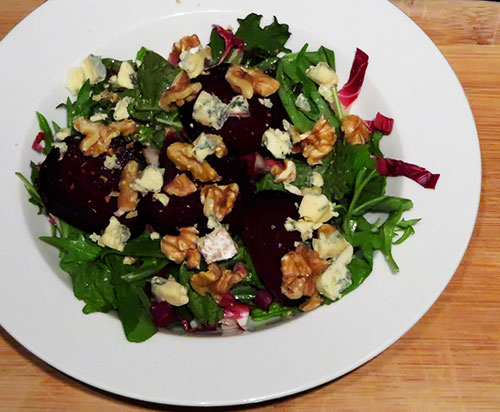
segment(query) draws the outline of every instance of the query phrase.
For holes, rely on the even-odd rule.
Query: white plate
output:
[[[477,132],[464,92],[448,64],[425,34],[389,2],[378,0],[318,0],[307,3],[282,0],[227,1],[213,0],[206,2],[182,0],[181,4],[164,0],[141,2],[133,0],[50,0],[28,17],[0,43],[0,121],[2,132],[1,170],[3,175],[2,236],[0,243],[3,266],[0,293],[0,320],[4,328],[23,345],[46,362],[73,377],[101,389],[141,400],[183,405],[225,405],[261,401],[302,391],[341,376],[377,355],[405,333],[428,310],[452,277],[466,248],[473,229],[480,193],[481,166]],[[78,64],[88,53],[131,59],[142,45],[167,56],[173,42],[185,34],[197,33],[207,42],[212,23],[227,25],[253,11],[289,24],[293,35],[288,46],[297,51],[305,41],[315,48],[322,44],[335,50],[342,85],[346,80],[356,46],[366,51],[370,58],[365,85],[352,111],[370,119],[378,111],[395,118],[395,131],[383,141],[387,155],[423,166],[442,175],[434,192],[403,178],[390,178],[389,193],[413,199],[415,206],[408,216],[421,218],[416,235],[393,251],[402,271],[394,276],[379,255],[373,273],[362,286],[337,303],[322,308],[296,320],[257,333],[228,338],[184,337],[159,333],[143,344],[128,343],[116,318],[107,314],[82,315],[82,303],[73,297],[68,277],[58,269],[56,250],[37,241],[37,237],[48,232],[46,219],[36,214],[14,172],[28,173],[28,162],[35,157],[30,146],[37,129],[34,113],[38,110],[62,123],[63,114],[53,108],[67,96],[63,86],[67,68]]]

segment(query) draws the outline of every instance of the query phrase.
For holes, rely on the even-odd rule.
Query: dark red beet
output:
[[[243,118],[231,117],[227,120],[223,127],[219,130],[204,126],[196,122],[192,117],[192,112],[195,101],[189,102],[180,108],[181,119],[188,135],[192,140],[196,139],[201,132],[221,135],[231,155],[241,155],[255,151],[262,147],[262,135],[269,127],[276,128],[282,128],[282,120],[286,117],[286,113],[276,92],[269,97],[273,105],[272,109],[265,107],[258,100],[259,96],[255,95],[249,102],[250,117]],[[209,75],[200,76],[195,80],[202,83],[202,90],[216,95],[225,103],[229,103],[232,98],[237,95],[225,79],[225,75],[228,65],[222,65],[211,70]]]
[[[59,149],[53,149],[41,165],[39,177],[39,187],[41,195],[48,212],[58,217],[71,225],[88,232],[101,232],[108,224],[110,218],[117,209],[117,198],[109,196],[112,191],[117,191],[122,169],[108,169],[104,167],[105,154],[94,158],[83,154],[79,148],[81,137],[75,136],[65,139],[68,149],[61,160]],[[139,145],[127,144],[123,138],[113,139],[112,145],[117,157],[117,161],[122,167],[131,159],[137,160],[143,168],[145,162]],[[123,216],[120,221],[130,227],[133,233],[136,234],[142,231],[143,225],[138,218],[127,219]]]
[[[290,251],[295,249],[294,243],[301,240],[297,231],[289,232],[283,227],[287,217],[294,219],[299,218],[296,203],[301,202],[299,197],[288,193],[275,191],[264,191],[258,193],[245,209],[245,215],[243,219],[243,230],[242,234],[243,240],[248,249],[253,262],[258,274],[275,299],[281,303],[289,305],[298,305],[299,301],[289,299],[282,294],[281,289],[282,276],[281,269],[281,258]]]
[[[169,303],[165,302],[160,302],[152,305],[150,309],[155,325],[159,327],[165,327],[177,321],[178,317],[173,307]]]

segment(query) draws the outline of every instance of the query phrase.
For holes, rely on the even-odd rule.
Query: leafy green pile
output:
[[[324,61],[335,70],[335,56],[332,50],[322,47],[315,51],[308,51],[307,43],[297,54],[284,47],[290,35],[287,24],[279,24],[275,17],[271,25],[261,28],[261,15],[251,14],[244,19],[238,19],[238,29],[229,42],[214,28],[210,37],[213,64],[218,64],[228,47],[244,44],[243,53],[232,59],[248,66],[253,66],[275,76],[280,82],[279,96],[294,126],[301,132],[310,131],[321,115],[336,129],[339,137],[331,153],[317,166],[311,168],[299,154],[293,156],[298,178],[292,183],[300,189],[309,187],[313,172],[321,174],[324,180],[323,192],[336,206],[339,217],[333,222],[356,250],[349,267],[353,284],[342,293],[348,293],[357,288],[372,271],[374,252],[380,249],[395,272],[399,269],[392,255],[392,246],[402,242],[414,233],[413,226],[419,219],[405,220],[402,214],[412,208],[411,200],[385,195],[386,178],[377,173],[375,156],[382,157],[379,144],[383,134],[375,130],[367,144],[352,146],[345,143],[340,127],[343,110],[337,100],[334,111],[319,93],[316,84],[305,75],[306,68]],[[171,275],[188,290],[189,304],[175,309],[179,321],[172,326],[179,326],[194,319],[202,326],[212,326],[222,319],[224,311],[209,294],[202,296],[194,291],[189,282],[193,272],[168,260],[160,251],[160,239],[152,239],[149,232],[129,241],[122,252],[96,245],[87,233],[59,221],[53,228],[52,236],[42,236],[41,240],[60,249],[60,267],[71,276],[75,296],[85,302],[83,313],[118,311],[128,341],[141,342],[152,336],[157,330],[150,311],[152,302],[145,291],[149,279],[160,271]],[[67,127],[73,131],[73,119],[77,116],[89,118],[98,113],[113,119],[114,105],[110,99],[102,98],[103,94],[116,94],[119,98],[130,97],[128,112],[140,129],[131,139],[153,147],[162,147],[166,128],[182,128],[177,111],[165,112],[158,105],[159,97],[170,85],[180,70],[154,51],[143,48],[137,53],[136,60],[130,62],[137,74],[134,89],[125,89],[110,80],[118,72],[122,62],[114,59],[102,59],[108,74],[103,82],[92,85],[87,80],[73,102],[70,98],[59,106],[67,111]],[[250,306],[252,320],[259,322],[278,317],[287,317],[299,310],[273,302],[266,312],[254,304],[255,296],[265,288],[258,276],[248,252],[240,239],[236,239],[238,246],[238,254],[220,265],[229,268],[242,261],[249,273],[245,279],[232,287],[231,293],[239,302]],[[19,174],[30,196],[29,201],[38,207],[39,213],[44,213],[45,209],[37,187],[38,166],[32,162],[30,180]],[[44,155],[52,150],[55,134],[62,129],[54,122],[51,127],[45,117],[37,113],[40,128],[45,136]],[[255,190],[285,190],[283,183],[275,183],[272,174],[267,174],[255,184]],[[312,110],[306,111],[296,106],[296,99],[302,92]],[[367,217],[374,212],[379,217],[375,222]],[[132,258],[132,264],[126,264],[124,258]],[[201,271],[207,268],[203,261]]]

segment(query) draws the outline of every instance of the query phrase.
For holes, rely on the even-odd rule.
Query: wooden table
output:
[[[500,3],[481,1],[421,0],[391,0],[414,20],[435,42],[452,66],[464,87],[475,117],[480,139],[483,164],[482,194],[477,224],[470,245],[458,270],[443,294],[423,319],[402,338],[382,354],[363,366],[340,379],[304,393],[253,407],[239,408],[269,411],[339,410],[382,411],[500,411]],[[188,408],[167,407],[129,400],[100,391],[72,379],[33,356],[0,328],[0,411],[30,410],[115,411],[156,409],[171,410],[184,410]],[[44,0],[0,0],[0,39],[32,10],[41,4]]]

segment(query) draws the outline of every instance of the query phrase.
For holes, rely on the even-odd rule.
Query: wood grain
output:
[[[337,380],[302,394],[258,405],[238,408],[242,410],[277,411],[388,411],[500,411],[500,119],[500,4],[495,2],[446,0],[392,0],[395,4],[419,25],[439,47],[457,74],[465,90],[475,117],[480,139],[483,165],[482,195],[476,228],[467,252],[453,279],[437,302],[418,324],[385,352],[353,372]],[[186,408],[168,407],[129,400],[100,391],[75,381],[42,362],[27,351],[0,329],[0,411],[84,411],[187,410]],[[43,0],[0,0],[0,38]]]

